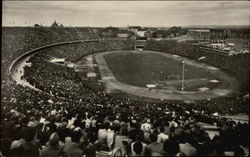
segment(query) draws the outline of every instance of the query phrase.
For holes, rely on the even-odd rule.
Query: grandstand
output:
[[[5,156],[27,156],[31,154],[37,156],[46,156],[45,151],[50,145],[59,146],[55,150],[55,156],[69,156],[70,152],[66,146],[71,142],[76,144],[81,155],[92,156],[115,156],[116,150],[122,149],[127,155],[138,156],[137,147],[141,146],[143,151],[138,153],[142,156],[151,156],[153,151],[158,155],[166,156],[187,155],[183,148],[188,142],[189,148],[192,152],[191,156],[215,156],[224,155],[229,152],[237,156],[247,156],[249,145],[249,125],[246,119],[238,119],[236,123],[233,118],[225,119],[226,115],[236,115],[241,113],[248,117],[249,111],[249,98],[244,96],[248,93],[249,54],[241,54],[234,56],[225,56],[218,53],[204,51],[190,43],[179,43],[173,40],[161,41],[148,40],[143,42],[142,52],[134,50],[138,41],[131,39],[122,40],[116,39],[102,39],[89,27],[84,28],[66,27],[55,28],[49,27],[2,27],[2,54],[1,117],[1,141],[0,152]],[[231,78],[224,82],[222,78],[221,85],[235,90],[228,95],[211,98],[200,92],[204,98],[197,100],[178,100],[156,99],[133,94],[133,87],[124,88],[131,93],[121,93],[113,81],[113,94],[106,91],[105,80],[117,81],[120,75],[113,76],[108,73],[121,72],[118,70],[130,67],[130,72],[143,68],[142,63],[157,60],[161,63],[172,61],[162,56],[169,56],[178,60],[185,57],[189,63],[201,66],[210,66],[221,70],[224,78]],[[65,61],[83,67],[79,73],[72,67],[51,62],[52,58],[61,58]],[[155,67],[151,64],[143,67],[149,67],[147,73],[140,83],[146,80],[148,75],[152,73],[152,69],[160,69],[159,65]],[[165,77],[171,80],[179,80],[181,74],[174,74],[168,73]],[[107,53],[111,54],[113,58],[98,61],[98,54],[104,55]],[[195,72],[186,73],[188,78],[192,74],[202,75],[206,72],[194,69]],[[24,151],[22,145],[28,144],[34,146],[30,152]],[[91,72],[97,74],[95,78],[88,79],[87,74]],[[105,62],[112,62],[107,65],[118,66],[105,69]],[[158,75],[145,82],[142,86],[155,80]],[[157,143],[158,149],[150,149],[153,143]],[[133,60],[135,56],[144,61]],[[126,79],[132,78],[128,75],[121,78]],[[206,59],[198,60],[202,55]],[[155,88],[148,92],[156,92]],[[174,61],[170,66],[177,65]],[[106,77],[102,76],[105,70]],[[210,79],[216,80],[218,76]],[[161,56],[151,55],[156,53]],[[136,66],[131,65],[138,62]]]

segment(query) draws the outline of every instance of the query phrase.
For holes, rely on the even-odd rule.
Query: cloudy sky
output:
[[[3,26],[22,26],[33,25],[36,23],[44,25],[51,25],[54,20],[66,26],[125,26],[130,25],[153,26],[171,26],[200,25],[249,25],[250,2],[246,1],[232,2],[234,1],[205,1],[201,2],[197,1],[132,1],[57,1],[3,1],[3,8],[2,13]]]

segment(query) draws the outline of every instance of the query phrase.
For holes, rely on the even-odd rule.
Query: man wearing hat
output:
[[[53,132],[49,138],[49,141],[46,145],[41,152],[41,157],[58,157],[60,152],[59,147],[58,149],[59,141],[59,136],[57,135],[58,134],[54,132],[54,134]]]

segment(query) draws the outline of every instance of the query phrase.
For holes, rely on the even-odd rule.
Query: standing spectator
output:
[[[180,154],[186,156],[195,156],[199,155],[197,153],[197,148],[194,147],[195,143],[194,138],[189,134],[185,134],[184,132],[184,141],[186,142],[181,142],[179,145],[180,150]]]
[[[109,130],[108,128],[107,137],[107,143],[109,150],[113,149],[111,148],[114,140],[114,125],[112,125],[111,125]]]
[[[141,130],[143,130],[145,132],[151,131],[151,127],[150,120],[149,118],[146,122],[141,125]]]
[[[107,147],[107,139],[108,131],[110,124],[111,123],[105,122],[98,131],[98,141],[102,143],[103,147]]]
[[[176,156],[179,152],[179,147],[178,143],[173,140],[168,139],[166,140],[165,141],[163,145],[163,148],[166,153],[166,156]]]
[[[110,157],[110,155],[111,153],[107,151],[103,151],[102,148],[102,144],[98,141],[94,143],[94,147],[96,151],[96,157]]]
[[[133,142],[137,140],[139,135],[143,135],[144,136],[143,132],[144,131],[140,130],[140,125],[139,124],[135,122],[136,123],[131,122],[131,127],[128,133],[128,137],[131,139],[132,139]]]
[[[41,152],[41,157],[58,157],[60,152],[59,147],[59,135],[58,137],[57,133],[52,133],[49,139],[49,141],[46,145]]]
[[[138,141],[136,141],[132,143],[131,146],[131,152],[132,156],[143,156],[144,155],[147,144],[143,143],[145,142]]]
[[[20,156],[27,157],[39,157],[39,149],[37,145],[35,143],[34,145],[34,140],[36,133],[36,132],[35,128],[31,127],[27,127],[24,131],[24,138],[25,142],[21,145],[20,152]]]
[[[147,145],[145,152],[145,156],[164,156],[166,154],[164,150],[163,149],[163,143],[158,143],[157,140],[157,135],[153,134],[150,135],[151,143],[152,144]]]
[[[129,145],[131,142],[131,140],[126,136],[128,135],[127,128],[123,127],[122,126],[120,133],[121,134],[116,136],[114,145],[114,149],[121,147],[123,147],[123,142],[126,141]]]
[[[129,145],[128,141],[124,140],[123,142],[122,140],[122,145],[120,147],[114,148],[113,153],[112,151],[112,156],[115,157],[128,157],[129,155],[128,156],[129,152],[128,147]]]
[[[164,132],[165,130],[163,126],[161,126],[160,129],[160,134],[158,134],[157,142],[162,143],[166,142],[164,141],[167,140],[169,138],[168,135],[167,136]]]
[[[63,149],[63,151],[66,156],[75,157],[81,157],[83,154],[83,149],[82,151],[79,147],[79,143],[82,136],[82,134],[80,130],[76,131],[73,131],[72,135],[71,136],[72,143],[68,145],[68,146]]]
[[[147,143],[149,143],[150,139],[150,135],[151,129],[152,127],[150,123],[150,119],[149,118],[146,122],[141,125],[141,129],[144,133],[144,141]]]

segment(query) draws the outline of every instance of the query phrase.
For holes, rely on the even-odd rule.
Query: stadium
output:
[[[157,40],[153,38],[143,39],[135,35],[123,37],[102,37],[103,29],[88,27],[69,27],[59,26],[55,23],[50,27],[39,26],[29,27],[2,27],[1,102],[1,141],[0,152],[5,156],[39,156],[46,157],[53,151],[55,156],[85,156],[89,157],[100,156],[217,156],[229,154],[235,156],[249,156],[249,125],[248,121],[249,113],[249,53],[242,53],[235,55],[225,55],[212,48],[206,49],[197,43],[185,41],[181,42],[175,39]]]

